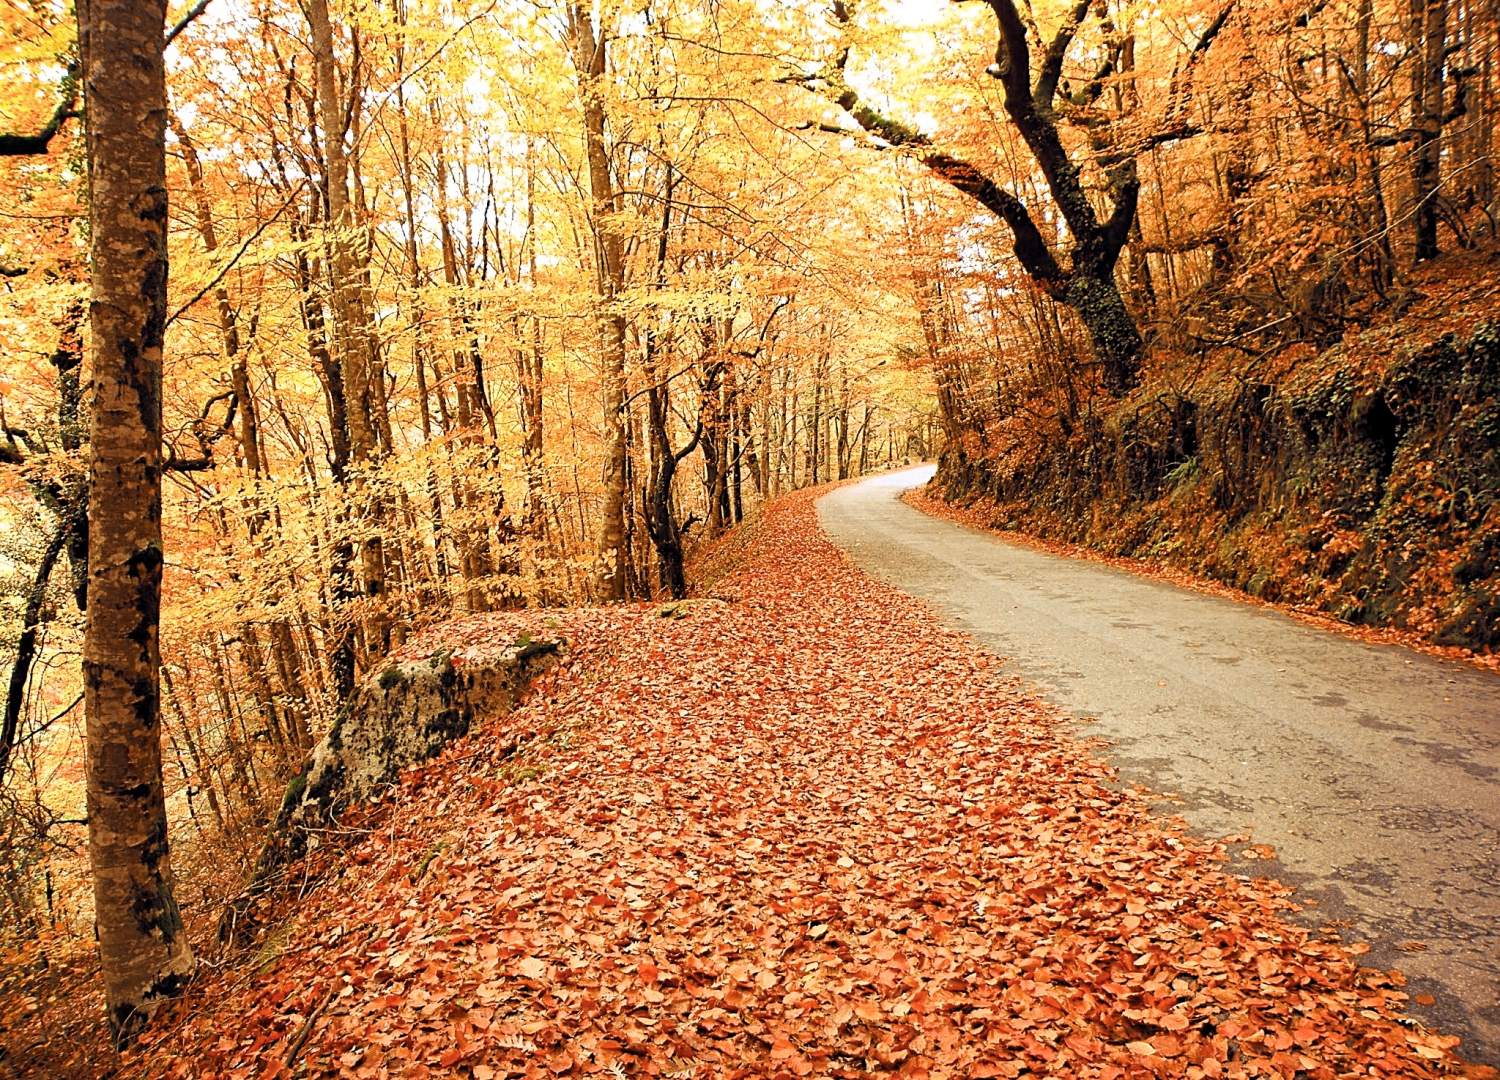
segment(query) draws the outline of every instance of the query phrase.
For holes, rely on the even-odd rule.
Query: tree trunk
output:
[[[1443,124],[1447,10],[1446,0],[1411,0],[1411,43],[1415,55],[1412,88],[1412,126],[1418,135],[1412,161],[1414,212],[1414,261],[1421,262],[1439,255],[1437,237],[1438,203],[1441,175],[1441,139]]]
[[[1095,362],[1100,368],[1103,385],[1114,396],[1122,396],[1137,384],[1143,342],[1133,317],[1127,309],[1113,276],[1112,267],[1104,277],[1077,272],[1070,277],[1063,301],[1076,311],[1089,334]]]
[[[348,196],[348,162],[344,145],[344,114],[337,91],[333,37],[326,0],[309,0],[307,7],[316,72],[317,94],[326,180],[333,322],[333,352],[342,377],[346,421],[352,459],[356,466],[367,466],[378,455],[379,443],[371,406],[380,386],[372,384],[368,345],[368,319],[353,249],[356,221]],[[364,624],[367,651],[383,655],[387,648],[390,628],[385,609],[385,576],[379,502],[368,492],[359,509],[369,520],[363,523],[358,548],[361,593],[372,602]],[[356,481],[360,487],[368,487],[363,477]]]
[[[701,443],[704,471],[703,477],[705,508],[704,533],[709,538],[717,537],[722,527],[721,504],[719,496],[723,458],[719,438],[717,409],[718,395],[717,385],[710,384],[703,393],[700,405],[700,414],[703,418],[703,431]]]
[[[611,309],[624,287],[624,248],[619,229],[612,219],[618,208],[605,136],[605,116],[599,85],[606,72],[606,43],[602,31],[596,34],[589,9],[578,3],[569,7],[569,27],[582,104],[591,199],[591,225],[595,235],[596,272],[599,286],[605,455],[602,477],[603,501],[597,544],[596,590],[603,600],[624,599],[627,585],[625,519],[627,452],[624,408],[626,397],[626,319]]]
[[[527,493],[526,506],[523,516],[523,528],[541,537],[547,531],[544,502],[545,490],[543,385],[544,359],[541,318],[533,314],[529,320],[529,342],[522,332],[520,315],[515,320],[517,346],[515,352],[518,394],[523,438],[522,455]],[[532,140],[528,138],[526,146],[526,208],[527,262],[529,279],[534,284],[537,278],[536,244],[533,236],[535,228],[535,169]]]
[[[679,463],[696,448],[703,434],[702,418],[691,441],[681,449],[672,448],[669,430],[670,406],[670,380],[663,372],[659,346],[660,336],[655,325],[648,323],[644,339],[644,364],[650,383],[647,389],[647,422],[649,441],[649,480],[644,497],[644,515],[647,534],[656,552],[659,589],[676,600],[687,594],[681,531],[673,505],[673,483]],[[655,287],[659,290],[665,287],[676,171],[669,167],[664,178],[661,223],[657,238],[655,276]]]
[[[729,413],[729,420],[731,427],[731,450],[732,472],[730,487],[730,498],[734,523],[738,524],[743,521],[743,479],[742,458],[744,450],[741,440],[740,410],[736,401],[731,399]]]
[[[178,992],[194,967],[173,893],[162,780],[159,624],[161,573],[162,363],[167,293],[165,150],[164,0],[91,0],[81,6],[80,39],[85,72],[91,251],[91,360],[93,387],[90,483],[89,594],[83,654],[87,739],[87,801],[96,926],[110,1029],[121,1045],[139,1031],[160,999]]]
[[[809,427],[809,460],[810,482],[811,486],[817,486],[821,480],[822,434],[823,421],[822,408],[822,394],[825,371],[826,355],[818,360],[814,373],[814,390],[812,412]]]

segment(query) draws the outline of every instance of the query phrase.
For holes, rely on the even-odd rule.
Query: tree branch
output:
[[[217,287],[259,237],[290,207],[306,185],[305,179],[297,185],[286,200],[270,217],[258,224],[234,254],[206,285],[201,288],[194,296],[179,307],[165,322],[168,327]]]
[[[1237,0],[1228,0],[1195,44],[1183,66],[1173,73],[1167,92],[1168,98],[1165,122],[1169,128],[1182,127],[1181,118],[1191,94],[1185,85],[1208,50],[1227,23]]]
[[[1067,51],[1087,15],[1093,0],[1076,0],[1075,5],[1051,42],[1043,59],[1033,96],[1038,108],[1049,109],[1054,99],[1064,60]]]
[[[164,37],[163,48],[170,46],[175,39],[197,18],[206,10],[212,0],[199,0],[183,16],[180,20],[167,31]]]
[[[78,92],[78,65],[75,61],[70,63],[60,85],[60,99],[55,111],[40,131],[34,134],[20,135],[9,133],[0,133],[0,156],[20,156],[46,154],[52,139],[57,135],[65,121],[78,114],[75,109]]]
[[[929,137],[912,127],[883,114],[864,103],[844,77],[849,49],[843,48],[835,61],[816,76],[797,80],[811,90],[820,82],[826,87],[826,94],[867,132],[882,139],[891,146],[912,149],[920,162],[939,178],[976,201],[1006,222],[1013,234],[1015,253],[1028,273],[1050,293],[1060,293],[1065,284],[1065,276],[1020,198],[997,184],[972,163],[934,147]],[[846,26],[851,14],[846,0],[835,0],[833,11],[835,20]],[[991,0],[1008,7],[1025,52],[1024,30],[1010,0]]]
[[[1037,105],[1030,88],[1030,54],[1025,25],[1012,0],[985,0],[997,16],[1000,34],[994,64],[987,71],[1001,82],[1006,92],[1006,105],[1014,120],[1017,109],[1030,113]],[[968,0],[953,0],[960,3]]]
[[[1013,233],[1013,250],[1027,272],[1050,293],[1059,295],[1065,286],[1066,277],[1024,205],[1014,194],[998,185],[967,161],[941,151],[932,151],[921,158],[922,163],[951,186],[972,198],[1004,220]]]
[[[1104,240],[1107,257],[1112,264],[1127,241],[1130,229],[1136,216],[1140,187],[1139,176],[1133,159],[1118,167],[1125,175],[1114,178],[1114,205],[1110,216],[1103,226]]]

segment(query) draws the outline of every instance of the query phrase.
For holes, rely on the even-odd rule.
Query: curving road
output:
[[[1124,779],[1179,798],[1171,807],[1205,835],[1245,834],[1276,849],[1276,861],[1244,864],[1243,872],[1280,878],[1319,902],[1306,913],[1315,924],[1347,919],[1344,938],[1371,943],[1367,964],[1406,971],[1411,994],[1432,994],[1437,1004],[1413,1011],[1436,1027],[1465,1037],[1461,1052],[1471,1060],[1500,1065],[1500,677],[1393,646],[1369,645],[1254,606],[1216,598],[1098,564],[1053,556],[925,515],[899,501],[899,494],[933,475],[928,465],[836,489],[818,503],[823,526],[861,567],[932,603],[949,621],[1002,654],[1051,701],[1073,715],[1094,720],[1087,731],[1108,738]]]

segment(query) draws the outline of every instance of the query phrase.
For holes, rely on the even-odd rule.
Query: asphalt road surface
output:
[[[1001,654],[1047,698],[1109,740],[1123,779],[1178,798],[1171,806],[1206,836],[1250,833],[1252,843],[1273,845],[1278,859],[1235,867],[1250,875],[1279,877],[1319,903],[1305,914],[1315,925],[1347,919],[1344,940],[1371,943],[1364,964],[1405,971],[1411,994],[1432,994],[1437,1004],[1412,1011],[1430,1025],[1465,1038],[1460,1052],[1473,1061],[1500,1065],[1500,677],[1394,646],[1366,644],[1262,608],[1205,595],[1099,564],[1054,556],[926,515],[899,501],[900,493],[929,479],[932,466],[883,475],[835,490],[818,503],[823,526],[862,568],[931,603],[950,622]]]

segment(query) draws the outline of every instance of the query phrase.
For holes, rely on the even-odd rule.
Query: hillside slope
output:
[[[950,441],[942,457],[935,486],[944,497],[974,511],[985,524],[1202,574],[1260,598],[1328,613],[1349,623],[1404,630],[1435,644],[1488,652],[1500,645],[1500,325],[1493,321],[1500,290],[1500,260],[1492,251],[1446,258],[1423,273],[1417,302],[1324,350],[1302,342],[1268,355],[1223,347],[1203,355],[1154,358],[1143,386],[1070,433],[1052,429],[1044,416],[1014,416]]]
[[[410,776],[378,815],[362,820],[335,866],[285,897],[282,922],[253,949],[198,983],[126,1064],[126,1076],[854,1076],[877,1072],[906,1076],[1442,1076],[1456,1070],[1450,1040],[1403,1020],[1400,978],[1359,967],[1354,952],[1292,925],[1283,888],[1226,875],[1220,849],[1158,819],[985,652],[940,626],[922,605],[858,573],[819,531],[809,491],[773,504],[708,599],[663,609],[639,605],[557,613],[483,616],[449,626],[410,646],[418,654],[440,639],[458,661],[533,626],[569,637],[573,655],[502,723],[483,727]]]

